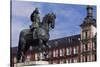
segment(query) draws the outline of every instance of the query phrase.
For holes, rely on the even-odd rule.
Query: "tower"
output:
[[[96,45],[94,41],[94,37],[96,36],[96,21],[93,17],[93,7],[89,5],[86,7],[87,13],[87,15],[83,21],[84,22],[80,25],[81,29],[81,35],[80,33],[81,37],[81,61],[84,62],[92,61],[96,61]]]

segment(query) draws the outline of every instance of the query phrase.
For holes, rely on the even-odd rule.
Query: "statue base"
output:
[[[29,66],[42,65],[49,64],[48,61],[29,61],[22,63],[18,63],[14,64],[14,67],[20,67]]]

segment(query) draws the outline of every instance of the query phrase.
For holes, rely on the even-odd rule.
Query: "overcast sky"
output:
[[[55,27],[54,29],[50,31],[50,40],[53,39],[63,38],[64,37],[73,35],[78,34],[80,34],[80,26],[79,26],[83,21],[86,15],[86,5],[79,5],[65,4],[49,3],[45,3],[41,2],[43,3],[36,2],[20,1],[12,1],[12,16],[11,14],[12,18],[11,17],[12,22],[11,23],[12,29],[11,34],[12,32],[12,45],[13,47],[18,46],[18,42],[19,36],[20,31],[24,29],[29,28],[29,24],[30,26],[32,22],[30,20],[30,15],[34,9],[34,8],[38,7],[39,8],[41,20],[42,20],[43,16],[48,13],[50,12],[54,12],[56,15]],[[93,6],[93,10],[94,8],[93,13],[95,19],[96,17],[96,8],[97,7]]]

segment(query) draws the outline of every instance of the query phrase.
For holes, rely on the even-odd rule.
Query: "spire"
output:
[[[93,6],[89,5],[86,6],[87,14],[85,18],[84,17],[83,23],[79,26],[83,27],[88,25],[92,25],[91,24],[95,26],[97,25],[93,22],[97,22],[96,21],[93,17]]]
[[[89,5],[87,7],[87,18],[93,18],[93,7]]]

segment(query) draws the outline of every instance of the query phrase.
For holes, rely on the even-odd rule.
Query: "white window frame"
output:
[[[57,57],[55,55],[55,50],[53,50],[53,57]]]
[[[14,63],[18,62],[17,61],[16,57],[14,57]]]
[[[85,39],[85,32],[82,32],[82,39]]]
[[[80,58],[81,62],[83,62],[83,58],[82,54]]]
[[[83,51],[83,45],[79,45],[81,46],[80,50],[81,48],[81,54]]]
[[[60,56],[63,56],[63,51],[64,50],[60,49]]]
[[[95,55],[92,55],[92,61],[93,61],[97,60],[95,59]]]
[[[66,63],[68,63],[68,59],[66,59]]]
[[[86,58],[85,60],[86,56],[83,56],[83,62],[86,62]]]
[[[90,51],[91,49],[91,44],[90,43],[86,44],[88,45],[88,49],[86,50]]]
[[[76,47],[74,47],[73,50],[73,54],[76,54]]]
[[[91,61],[90,60],[90,55],[88,55],[87,58],[87,62]]]
[[[92,49],[95,50],[97,49],[95,47],[96,45],[93,41],[92,46],[93,46]]]
[[[77,47],[74,47],[73,52],[74,54],[78,54],[78,52],[79,46],[75,46]]]
[[[70,48],[66,48],[66,55],[70,55]]]
[[[38,56],[36,52],[35,55],[35,60],[38,60]]]
[[[71,60],[73,59],[69,58],[68,61],[68,63],[71,63]]]
[[[40,57],[41,61],[43,58],[43,54],[44,53],[40,52]]]
[[[55,52],[55,57],[58,57],[58,49],[56,49]]]
[[[83,46],[83,50],[85,53],[86,50],[85,43]]]

